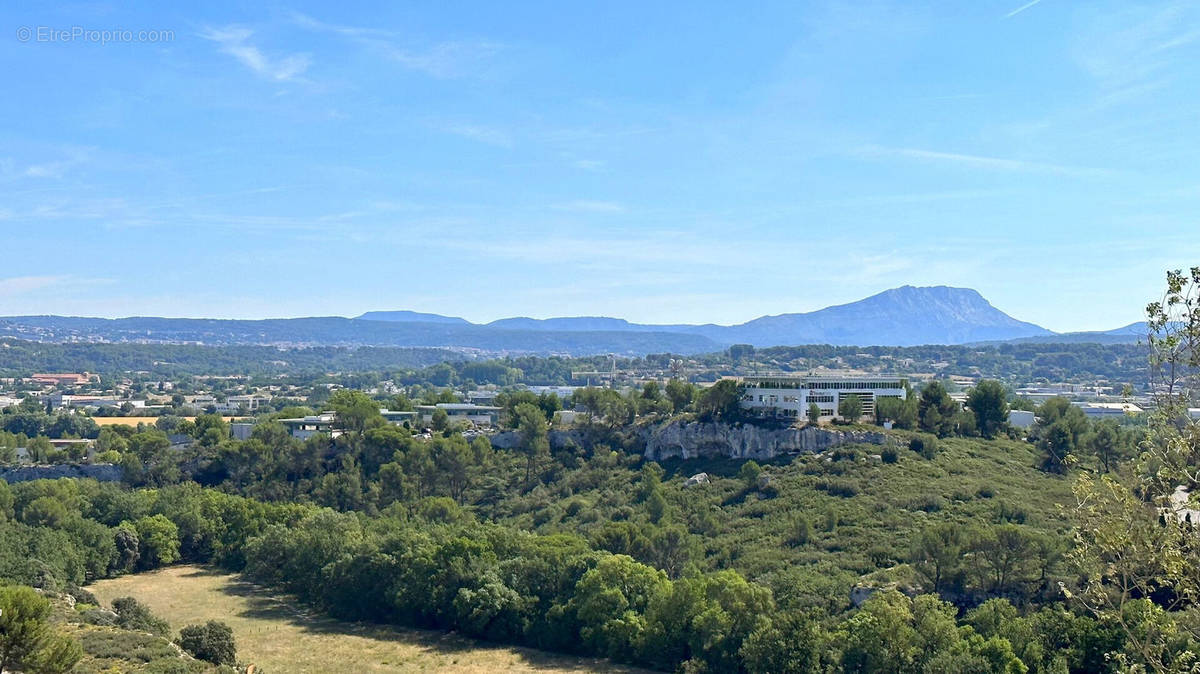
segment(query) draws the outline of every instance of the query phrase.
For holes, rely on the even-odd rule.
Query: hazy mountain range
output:
[[[161,342],[222,344],[421,346],[450,347],[494,352],[559,353],[575,355],[601,353],[641,354],[655,352],[696,353],[715,351],[737,342],[761,346],[810,344],[907,346],[925,344],[955,344],[1011,341],[1066,342],[1136,342],[1146,327],[1137,323],[1110,331],[1058,334],[1031,323],[1018,320],[995,308],[975,290],[963,288],[902,286],[854,302],[809,312],[765,316],[737,325],[639,324],[612,317],[508,318],[478,325],[461,318],[409,311],[371,311],[356,318],[326,317],[253,320],[191,319],[140,317],[113,319],[49,316],[0,317],[0,335],[43,341]]]

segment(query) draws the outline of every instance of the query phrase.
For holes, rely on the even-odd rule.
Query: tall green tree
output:
[[[1200,546],[1196,545],[1196,528],[1179,510],[1188,506],[1189,496],[1176,488],[1200,483],[1200,427],[1189,419],[1187,410],[1200,404],[1200,265],[1187,271],[1168,271],[1165,296],[1147,307],[1151,373],[1156,395],[1156,412],[1151,416],[1141,454],[1129,474],[1107,473],[1098,477],[1083,471],[1075,482],[1075,544],[1069,556],[1085,582],[1072,597],[1101,620],[1119,626],[1126,643],[1116,662],[1123,671],[1174,672],[1196,667],[1196,655],[1190,641],[1180,638],[1190,617],[1177,612],[1193,606],[1200,595]]]
[[[675,413],[679,413],[685,411],[692,403],[695,391],[695,387],[691,383],[678,379],[671,379],[667,384],[665,388],[666,395],[670,402]]]
[[[82,657],[82,650],[72,639],[58,634],[51,619],[52,610],[50,602],[36,593],[33,589],[21,586],[0,587],[0,672],[24,672],[28,674],[57,674],[71,670]]]
[[[935,380],[926,384],[922,389],[919,397],[918,406],[919,425],[921,430],[934,434],[940,437],[947,437],[953,433],[955,426],[955,418],[959,411],[959,406],[950,396],[941,382]]]
[[[861,399],[858,395],[852,394],[839,397],[838,414],[844,421],[851,422],[856,422],[862,417],[863,411],[863,405]]]
[[[530,485],[534,473],[538,468],[549,456],[549,447],[548,426],[543,412],[537,407],[528,403],[522,403],[515,408],[517,434],[520,439],[520,448],[526,459],[525,484]]]
[[[728,423],[739,420],[743,414],[740,405],[743,394],[743,387],[734,379],[722,379],[710,387],[701,391],[695,405],[698,417],[704,421],[712,421]]]
[[[982,380],[969,391],[967,396],[966,407],[973,412],[979,433],[983,437],[989,439],[993,438],[1007,427],[1009,409],[1007,399],[1007,393],[1000,382],[993,380]]]
[[[340,389],[333,392],[329,400],[329,407],[337,413],[337,422],[340,427],[351,433],[360,434],[368,428],[383,424],[380,412],[380,404],[363,392],[349,389]]]

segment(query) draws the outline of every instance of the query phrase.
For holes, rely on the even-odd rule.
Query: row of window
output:
[[[836,390],[863,390],[886,389],[903,389],[903,383],[899,381],[862,381],[809,382],[797,381],[748,381],[743,384],[747,388],[785,389]]]

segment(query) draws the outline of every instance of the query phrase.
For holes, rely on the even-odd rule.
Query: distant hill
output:
[[[541,319],[536,319],[524,317],[517,317],[496,320],[485,325],[491,327],[509,329],[582,331],[599,330],[634,331],[673,331],[674,326],[647,325],[631,323],[624,319],[605,317],[572,317]]]
[[[609,330],[634,332],[663,331],[701,335],[721,344],[745,343],[762,346],[810,344],[907,346],[926,344],[954,344],[1037,336],[1051,337],[1055,333],[1034,324],[1017,320],[994,307],[975,290],[965,288],[904,286],[886,291],[858,301],[806,313],[795,313],[761,317],[739,325],[637,324],[622,319],[605,317],[584,317],[540,319],[524,318],[500,319],[486,325],[511,329],[554,331]]]
[[[1004,341],[1016,343],[1059,343],[1070,344],[1085,343],[1108,344],[1134,344],[1146,341],[1148,327],[1146,322],[1142,321],[1106,331],[1090,331],[1055,333],[1049,336],[1036,336],[1013,339]]]
[[[659,352],[690,354],[720,350],[723,346],[702,336],[675,332],[650,332],[588,331],[584,332],[507,330],[469,324],[462,325],[432,322],[392,322],[329,317],[253,320],[193,319],[143,317],[111,319],[47,316],[0,317],[0,336],[10,336],[28,340],[56,342],[87,341],[171,343],[193,343],[210,345],[343,346],[451,347],[475,349],[492,353],[518,353],[584,355],[603,353],[631,355]]]
[[[1118,343],[1137,340],[1138,323],[1104,333],[1071,333],[1061,336],[1037,325],[1016,319],[993,306],[975,290],[942,286],[926,287],[902,286],[857,301],[809,312],[764,316],[738,325],[640,324],[613,317],[504,318],[481,326],[456,317],[410,311],[370,311],[354,319],[335,317],[253,320],[189,319],[141,317],[113,319],[48,316],[0,317],[0,335],[39,341],[92,341],[190,343],[228,345],[445,347],[489,352],[581,355],[601,353],[636,354],[669,352],[685,354],[717,351],[737,342],[763,347],[782,345],[826,344],[842,346],[900,346],[990,343],[1018,340]]]
[[[462,318],[446,316],[435,314],[401,310],[399,311],[373,311],[367,312],[357,317],[361,320],[396,322],[420,322],[465,325],[471,325],[471,323]]]
[[[904,286],[879,293],[859,301],[810,312],[765,316],[737,326],[699,326],[690,332],[707,336],[717,341],[765,346],[781,344],[808,344],[909,346],[927,344],[957,344],[988,340],[1003,340],[1022,337],[1054,335],[1051,331],[1031,323],[1018,320],[995,308],[975,290],[943,286],[927,287]]]

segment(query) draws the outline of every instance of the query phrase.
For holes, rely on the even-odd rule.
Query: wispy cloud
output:
[[[578,200],[556,204],[551,207],[557,210],[587,213],[621,213],[626,210],[623,204],[610,201]]]
[[[1110,170],[1097,168],[1073,166],[1042,162],[957,153],[911,148],[897,148],[871,145],[861,148],[856,154],[871,157],[897,157],[937,163],[946,163],[985,169],[1005,171],[1045,173],[1085,177],[1093,177],[1111,174]]]
[[[0,279],[0,297],[8,297],[25,293],[47,287],[61,284],[69,279],[69,276],[57,275],[44,275],[42,276],[25,276]]]
[[[292,81],[297,79],[312,65],[309,55],[299,53],[276,57],[269,56],[249,41],[254,32],[247,28],[233,25],[220,28],[210,28],[200,33],[200,37],[218,43],[220,51],[233,57],[260,76],[276,81]]]
[[[468,123],[442,123],[434,125],[440,131],[475,141],[495,146],[508,148],[514,145],[512,137],[505,131],[491,127]]]
[[[400,32],[377,28],[353,26],[323,22],[305,14],[295,13],[292,18],[298,26],[310,30],[334,34],[377,52],[405,68],[438,78],[453,78],[477,74],[482,66],[492,57],[504,48],[500,43],[486,40],[471,40],[447,41],[421,47],[402,44],[406,39]]]
[[[579,159],[572,162],[572,166],[579,169],[589,171],[596,171],[606,167],[606,162],[601,160],[583,159]]]
[[[1112,89],[1122,89],[1171,78],[1176,67],[1179,50],[1200,41],[1200,30],[1193,28],[1200,19],[1200,7],[1191,2],[1175,1],[1152,8],[1129,6],[1117,11],[1098,14],[1088,23],[1075,32],[1075,42],[1072,52],[1077,63],[1103,86]],[[1185,57],[1177,62],[1182,63],[1189,62]]]
[[[93,151],[91,148],[71,148],[66,152],[67,156],[63,158],[29,165],[22,172],[23,176],[31,178],[61,178],[70,169],[86,162],[90,159]]]
[[[1039,4],[1043,0],[1033,0],[1007,13],[1004,18],[1011,18]]]

